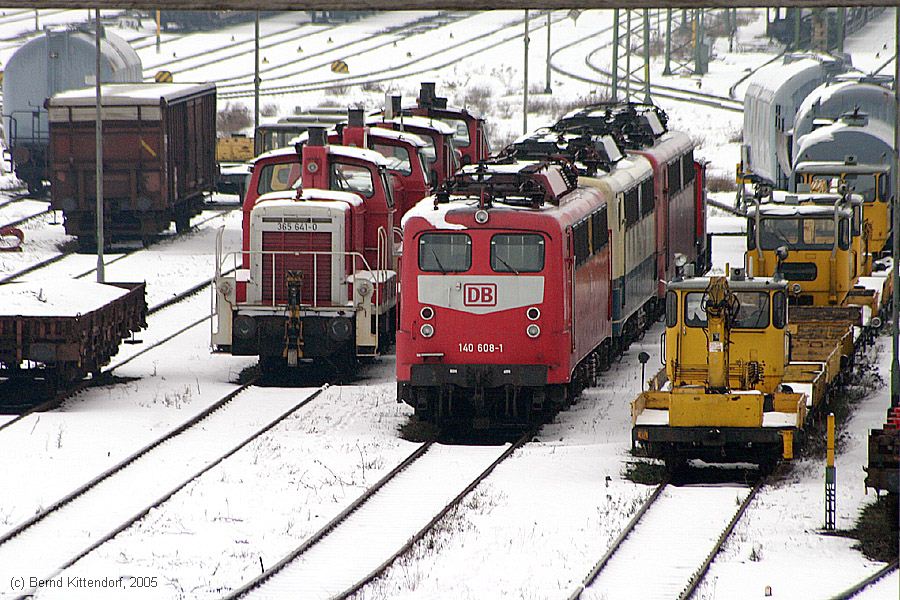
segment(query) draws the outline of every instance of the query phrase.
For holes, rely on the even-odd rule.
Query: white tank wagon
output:
[[[43,183],[47,178],[47,149],[49,141],[49,128],[45,102],[52,96],[60,92],[94,85],[96,65],[96,45],[94,29],[79,26],[65,29],[47,29],[43,35],[27,42],[11,56],[4,70],[3,85],[3,122],[7,146],[11,152],[16,175],[28,185],[29,193],[40,193],[43,189]],[[140,82],[143,78],[143,67],[138,55],[125,40],[101,28],[101,82]]]
[[[787,54],[783,60],[761,69],[751,78],[744,100],[743,155],[743,172],[749,172],[769,181],[779,188],[786,188],[791,171],[791,154],[795,115],[803,100],[816,88],[827,80],[829,76],[845,71],[850,63],[844,59],[820,54]]]

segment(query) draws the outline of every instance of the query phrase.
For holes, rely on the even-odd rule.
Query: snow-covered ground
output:
[[[398,430],[412,410],[394,402],[393,364],[389,356],[368,367],[355,384],[331,388],[309,406],[204,475],[63,573],[66,577],[157,577],[157,588],[127,590],[129,596],[153,598],[218,597],[246,582],[301,542],[412,451],[414,445],[399,438]],[[652,489],[623,477],[630,458],[630,400],[641,390],[641,368],[635,357],[644,349],[658,366],[661,326],[657,323],[580,401],[542,429],[536,440],[515,453],[384,576],[361,591],[359,598],[559,598],[573,590]],[[209,323],[204,320],[158,349],[141,354],[141,346],[124,346],[113,364],[135,357],[115,370],[120,383],[89,389],[57,410],[29,418],[0,433],[0,470],[9,484],[0,487],[0,532],[7,530],[236,388],[237,374],[255,360],[209,354]],[[479,53],[434,71],[440,59],[423,57],[436,49],[521,20],[521,12],[499,11],[467,16],[463,22],[381,45],[370,40],[331,54],[326,50],[427,14],[383,13],[323,33],[301,13],[288,13],[263,21],[263,32],[280,31],[278,43],[263,51],[269,78],[308,68],[282,83],[342,79],[327,67],[332,60],[350,55],[351,76],[372,72],[421,57],[419,73],[368,86],[264,96],[262,104],[281,117],[316,105],[381,104],[386,91],[414,98],[420,81],[437,81],[438,93],[485,114],[495,140],[508,140],[522,133],[522,25],[472,45]],[[784,479],[767,488],[753,504],[707,576],[700,598],[763,598],[768,585],[774,598],[826,598],[882,566],[865,559],[846,538],[820,535],[824,517],[823,465],[821,459],[798,459]],[[195,234],[122,259],[108,268],[107,279],[147,280],[151,306],[212,276],[215,232],[226,225],[226,247],[238,247],[240,216],[235,214],[206,223]],[[252,53],[229,59],[226,51],[210,51],[206,61],[186,58],[198,47],[215,48],[252,39],[252,23],[213,34],[165,37],[160,54],[146,42],[139,51],[148,76],[171,65],[177,81],[208,79],[224,82],[252,71]],[[838,528],[851,528],[861,507],[874,499],[863,491],[867,428],[881,424],[888,401],[885,385],[855,404],[852,417],[843,424],[838,467]],[[737,161],[742,115],[672,100],[659,100],[671,117],[670,127],[691,132],[711,174],[732,178]],[[531,106],[528,128],[549,124],[567,108],[599,94],[600,87],[554,73],[551,96],[535,92],[544,88],[546,17],[538,15],[531,23]],[[762,37],[765,11],[755,11],[756,19],[738,32],[733,53],[718,39],[709,74],[698,81],[702,91],[724,95],[747,72],[780,52]],[[588,77],[598,77],[584,65],[584,56],[609,38],[610,12],[585,10],[576,20],[561,18],[552,28],[553,48],[593,33],[590,39],[555,55],[554,62]],[[0,254],[0,278],[53,254],[69,239],[50,216],[27,225],[24,253]],[[876,69],[893,51],[893,13],[887,10],[878,21],[847,40],[857,66]],[[161,339],[208,315],[210,299],[204,293],[151,317],[144,342]],[[720,236],[714,242],[715,265],[741,264],[744,238]],[[60,281],[93,268],[95,256],[71,256],[45,272]],[[741,221],[711,208],[710,231],[741,232]],[[697,90],[698,78],[660,76],[662,63],[653,63],[653,80]],[[887,370],[889,345],[882,337],[870,354],[883,377]],[[897,598],[897,574],[862,597]],[[270,387],[257,400],[281,403],[302,390]],[[88,11],[54,11],[40,21],[83,19]],[[111,28],[130,40],[151,33],[151,22],[145,19],[141,31]],[[0,14],[0,37],[8,38],[34,24],[5,25]],[[6,63],[16,45],[0,43],[0,62]],[[74,589],[45,590],[39,596],[70,597]],[[16,575],[42,576],[44,564]],[[293,24],[301,37],[290,39],[284,32]],[[9,580],[0,581],[0,598],[9,593]],[[724,193],[716,199],[729,204],[734,197]],[[231,100],[252,107],[252,98]],[[610,592],[608,599],[630,596]]]

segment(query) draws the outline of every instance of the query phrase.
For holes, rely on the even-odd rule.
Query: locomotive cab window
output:
[[[332,189],[336,190],[356,193],[361,194],[367,197],[371,197],[374,193],[374,183],[372,173],[368,167],[357,165],[353,165],[342,163],[334,163],[331,172]]]
[[[626,224],[626,228],[629,228],[639,221],[639,195],[638,188],[636,187],[624,193],[624,212]]]
[[[769,294],[765,292],[734,292],[738,302],[737,314],[733,316],[731,326],[736,329],[761,329],[769,326]],[[685,297],[684,319],[686,325],[690,327],[707,327],[706,302],[707,298],[705,292],[690,292]]]
[[[407,149],[401,146],[394,146],[376,143],[370,147],[375,151],[383,155],[388,160],[389,164],[388,168],[399,172],[405,175],[410,175],[412,170],[409,152]]]
[[[281,191],[291,189],[292,185],[300,178],[300,167],[299,163],[279,163],[264,166],[260,172],[257,185],[257,193],[260,195],[274,191]]]
[[[441,119],[456,130],[453,135],[453,143],[456,148],[468,148],[471,142],[470,138],[468,125],[465,120],[459,119]]]
[[[641,206],[641,213],[642,217],[652,212],[655,206],[653,179],[649,178],[640,184]]]
[[[463,272],[469,270],[472,260],[472,240],[467,234],[453,233],[425,233],[419,239],[418,263],[420,271],[445,273],[454,272]]]
[[[491,237],[490,253],[491,267],[496,272],[512,272],[516,273],[529,272],[540,272],[544,266],[545,244],[543,237],[537,234],[498,234]]]

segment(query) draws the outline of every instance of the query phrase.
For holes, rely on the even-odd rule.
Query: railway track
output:
[[[520,29],[525,19],[517,19],[469,39],[441,46],[441,48],[409,60],[398,66],[383,68],[360,75],[346,76],[342,78],[332,78],[310,82],[264,88],[260,90],[260,95],[271,95],[317,91],[355,86],[369,85],[391,81],[399,77],[409,77],[444,68],[521,37]],[[471,51],[419,67],[415,66],[445,54],[449,51],[475,45]],[[254,94],[251,88],[245,90],[227,91],[219,93],[219,97],[228,99],[250,97]],[[554,18],[554,23],[563,20],[568,16],[560,14]],[[497,35],[511,30],[516,32],[494,39]],[[354,54],[343,57],[352,60]],[[326,66],[330,61],[319,66]]]
[[[752,488],[694,486],[674,487],[667,479],[657,487],[616,539],[606,553],[593,567],[583,581],[569,596],[569,600],[584,598],[600,598],[610,593],[615,597],[674,598],[685,600],[693,594],[714,559],[765,481],[760,479]],[[645,577],[647,569],[653,567],[653,578]]]
[[[331,521],[277,563],[233,593],[227,598],[262,597],[346,598],[380,575],[402,554],[431,531],[435,524],[491,473],[496,466],[534,435],[533,429],[505,448],[486,446],[443,446],[433,443],[423,444]]]
[[[11,274],[0,277],[0,284],[7,283],[33,273],[39,270],[54,264],[66,258],[78,254],[73,250],[68,250],[32,264]],[[177,233],[172,236],[168,236],[162,239],[169,240],[176,239],[180,237],[197,231],[199,227],[217,218],[221,218],[231,210],[218,210],[218,214],[212,215],[192,223],[190,229],[183,233]],[[142,247],[125,250],[103,263],[107,266],[147,249]],[[96,267],[73,276],[80,279],[96,272]],[[53,211],[47,211],[45,214]]]
[[[596,65],[593,59],[600,51],[608,49],[612,45],[612,41],[606,42],[595,48],[585,56],[584,63],[590,70],[608,78],[604,80],[588,77],[574,72],[570,69],[561,66],[553,60],[560,53],[594,38],[599,34],[607,33],[613,30],[611,26],[571,41],[551,52],[551,68],[556,72],[576,80],[607,88],[611,85],[609,81],[610,72]],[[741,102],[728,97],[661,84],[655,84],[651,82],[650,90],[654,96],[676,100],[691,102],[735,112],[743,112],[743,106]]]
[[[199,477],[319,397],[328,385],[307,392],[301,400],[276,389],[267,390],[256,388],[248,394],[252,382],[239,387],[188,421],[150,443],[0,537],[0,570],[4,588],[12,576],[23,573],[40,573],[41,577],[52,578],[141,518]],[[27,597],[35,591],[29,588],[21,597]]]
[[[847,600],[859,596],[864,590],[869,589],[874,586],[893,573],[898,570],[898,561],[895,560],[866,578],[857,584],[832,597],[831,600]]]

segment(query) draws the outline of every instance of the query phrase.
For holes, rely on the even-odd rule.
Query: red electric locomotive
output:
[[[478,427],[527,422],[548,410],[556,410],[598,375],[602,351],[611,336],[610,293],[610,252],[606,198],[597,190],[578,186],[575,170],[563,164],[507,161],[465,166],[440,193],[419,203],[403,220],[405,257],[402,266],[404,293],[396,350],[399,399],[413,406],[421,420]]]
[[[571,112],[558,121],[551,129],[560,132],[596,135],[615,135],[628,153],[645,157],[652,165],[656,203],[656,223],[658,296],[661,309],[666,283],[675,277],[675,254],[683,255],[687,263],[694,263],[696,273],[705,273],[710,265],[710,251],[706,228],[705,166],[694,159],[693,153],[696,145],[686,133],[667,129],[667,114],[656,105],[632,103],[607,103],[588,106]]]

